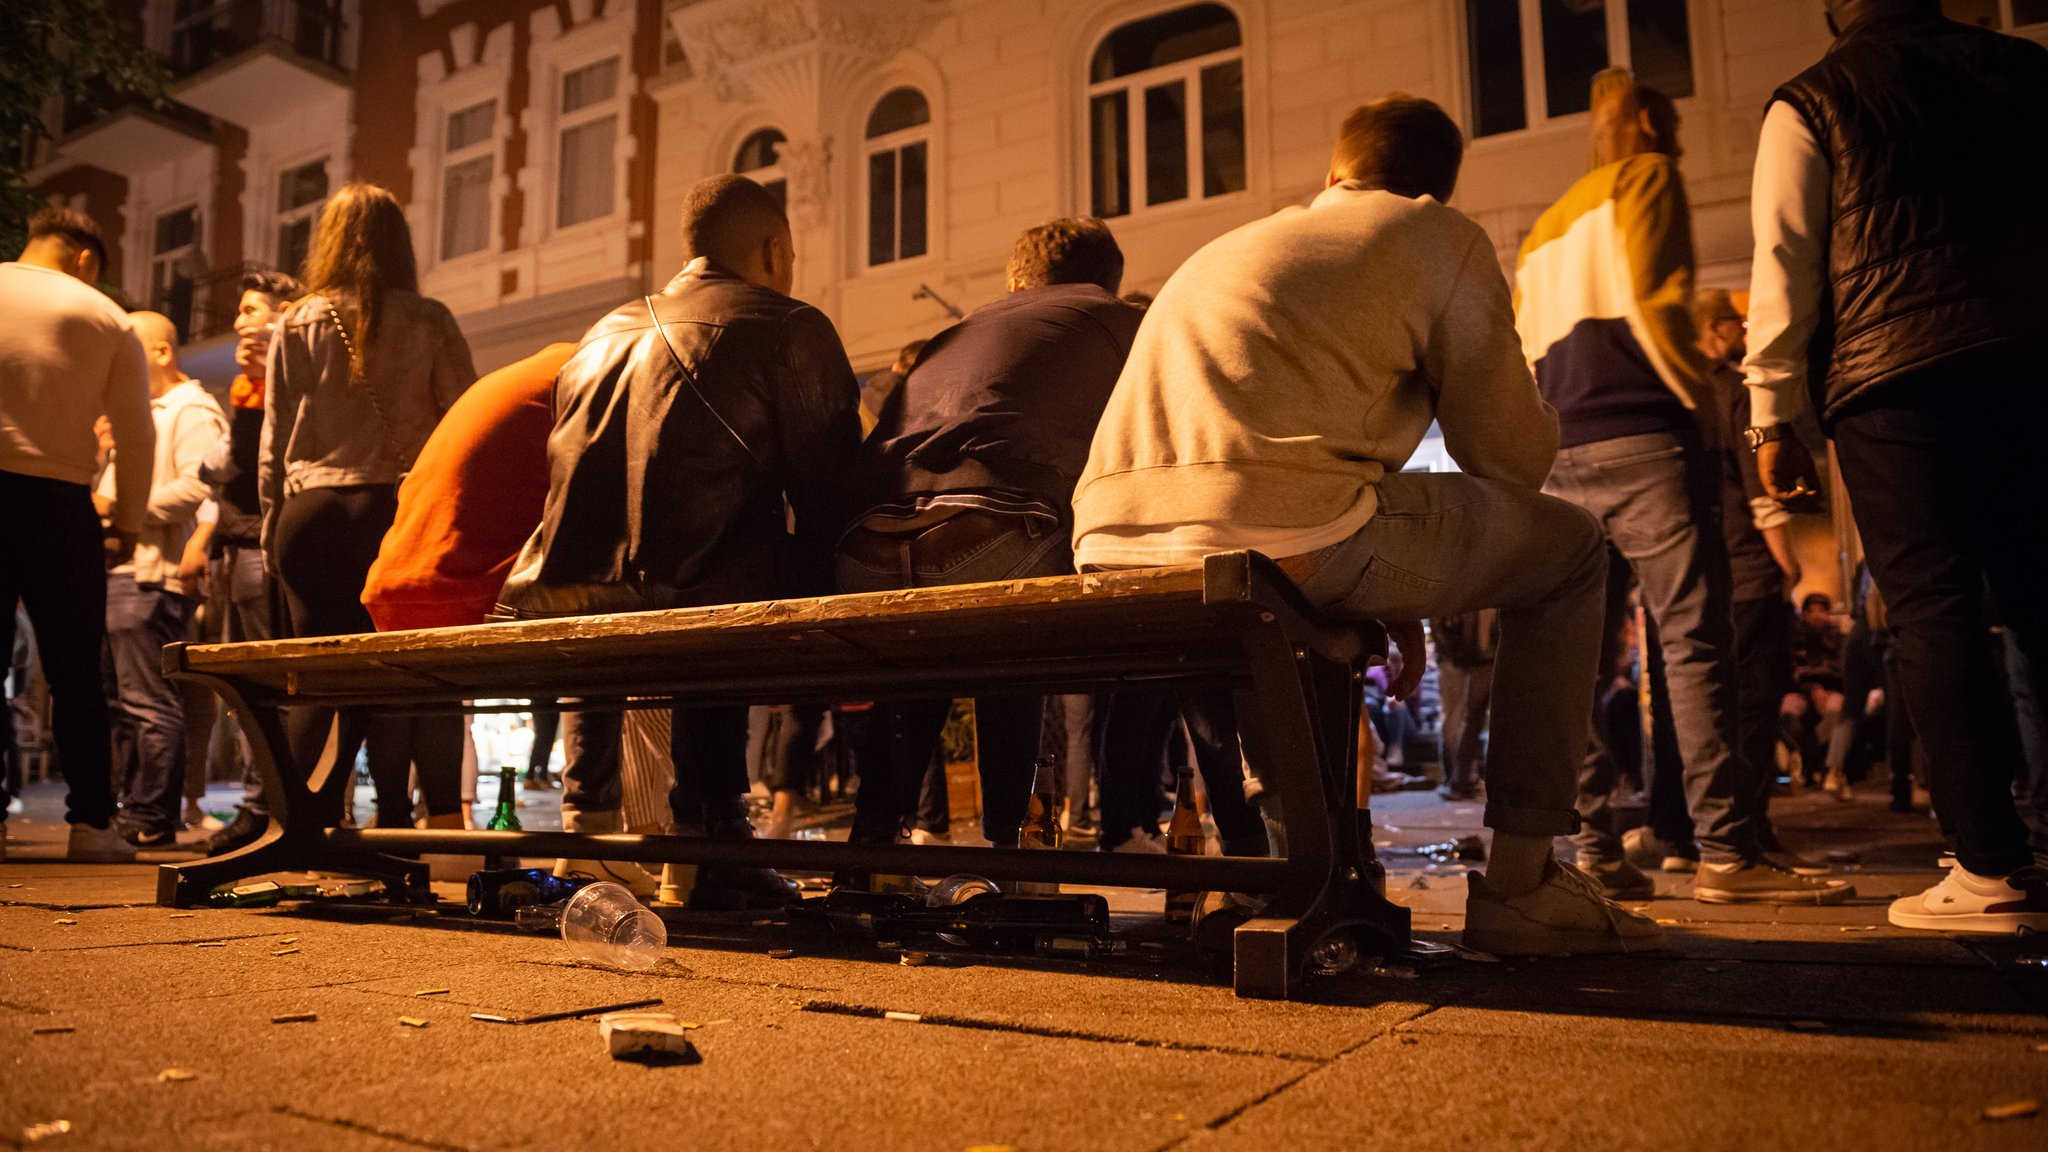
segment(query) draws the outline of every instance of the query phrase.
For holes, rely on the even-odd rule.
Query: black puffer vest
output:
[[[1889,382],[1962,353],[2048,337],[2048,51],[2033,43],[1940,18],[1931,5],[1879,2],[1864,6],[1821,61],[1773,93],[1805,118],[1830,166],[1832,218],[1826,253],[1827,291],[1813,344],[1810,389],[1823,423],[1880,394]]]

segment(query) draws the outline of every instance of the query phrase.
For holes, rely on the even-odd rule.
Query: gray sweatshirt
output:
[[[1375,485],[1388,470],[1400,470],[1435,420],[1455,461],[1468,473],[1536,490],[1548,473],[1559,440],[1555,414],[1540,398],[1521,351],[1508,289],[1486,233],[1468,218],[1430,198],[1412,199],[1347,183],[1327,189],[1307,208],[1290,208],[1227,233],[1197,251],[1166,283],[1149,309],[1095,436],[1074,500],[1077,565],[1111,567],[1194,561],[1209,552],[1250,547],[1278,556],[1308,552],[1342,540],[1369,520],[1378,503]]]
[[[284,499],[304,489],[398,483],[445,412],[476,378],[469,347],[449,310],[439,302],[406,290],[386,292],[361,380],[351,382],[347,346],[324,297],[315,294],[293,304],[282,321],[269,353],[264,421],[258,456],[258,489],[262,512],[261,547],[272,555],[273,535]],[[347,339],[362,341],[363,333],[351,331]]]

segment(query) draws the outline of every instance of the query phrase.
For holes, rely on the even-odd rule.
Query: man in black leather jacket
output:
[[[729,174],[701,181],[686,194],[682,215],[687,265],[660,293],[623,306],[594,325],[555,380],[556,427],[547,444],[551,484],[541,525],[518,559],[500,597],[504,612],[521,617],[578,615],[765,600],[830,591],[833,542],[844,518],[833,487],[851,472],[859,445],[857,384],[835,330],[823,313],[792,298],[795,246],[784,211],[760,185]],[[745,708],[677,710],[672,747],[677,771],[671,803],[679,835],[752,836],[744,811]],[[700,869],[693,905],[744,904],[794,895],[771,872]],[[617,774],[617,717],[589,714],[577,743],[591,754],[571,772],[599,778]]]

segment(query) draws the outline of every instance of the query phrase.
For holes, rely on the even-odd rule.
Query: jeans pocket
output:
[[[1378,556],[1369,559],[1353,585],[1339,602],[1352,611],[1380,618],[1419,618],[1430,614],[1444,585],[1442,581],[1413,572]]]
[[[1677,460],[1685,453],[1684,444],[1673,443],[1608,459],[1598,459],[1587,462],[1596,470],[1609,471]]]

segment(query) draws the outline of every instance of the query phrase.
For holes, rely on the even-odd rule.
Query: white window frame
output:
[[[160,282],[160,270],[165,263],[187,262],[188,273],[195,286],[195,308],[198,273],[205,266],[205,217],[203,206],[196,200],[173,202],[170,207],[154,211],[148,220],[148,277],[143,297],[150,309],[160,311],[157,293]],[[158,252],[155,247],[158,226],[164,218],[187,211],[193,215],[193,238],[184,245],[167,253]],[[192,316],[188,314],[184,328],[188,333]]]
[[[1475,143],[1503,139],[1549,125],[1571,122],[1590,114],[1584,111],[1557,116],[1549,115],[1542,35],[1541,0],[1519,0],[1525,122],[1522,127],[1473,138]],[[1608,44],[1609,68],[1632,68],[1632,48],[1628,19],[1628,0],[1606,0],[1603,8]],[[1458,32],[1459,74],[1467,99],[1466,132],[1476,132],[1476,92],[1466,0],[1458,0],[1455,10]],[[1685,0],[1689,32],[1688,41],[1695,97],[1702,83],[1699,47],[1701,40],[1692,26],[1701,0]],[[2000,0],[2002,5],[2009,5],[2010,0]]]
[[[326,204],[337,190],[334,153],[322,148],[276,164],[270,170],[266,198],[268,208],[267,247],[271,265],[292,276],[300,276],[302,269],[295,267],[283,267],[283,236],[287,226],[303,219],[311,221],[314,226],[309,230],[308,257],[317,234],[317,221]],[[276,208],[283,181],[289,173],[319,163],[326,174],[326,193],[316,201],[287,210]]]
[[[789,174],[782,164],[779,149],[776,163],[761,168],[742,170],[738,167],[740,152],[753,137],[764,132],[773,132],[782,137],[781,149],[789,146],[788,135],[777,124],[765,123],[750,127],[739,133],[729,152],[724,166],[734,174],[743,176],[765,186],[778,181],[783,183],[785,204],[788,199]]]
[[[900,269],[931,258],[934,249],[933,198],[936,151],[932,130],[935,113],[930,97],[920,85],[898,84],[889,87],[867,104],[867,115],[862,118],[863,147],[858,171],[860,238],[857,266],[864,270]],[[925,144],[925,197],[924,251],[914,256],[895,255],[880,263],[869,263],[872,240],[871,191],[868,175],[873,157],[886,152],[899,152],[911,144]],[[872,138],[865,138],[866,121],[886,96],[905,88],[915,91],[926,103],[927,120],[923,123]],[[902,165],[900,154],[896,163],[896,251],[900,253],[902,245]]]
[[[1081,173],[1084,183],[1081,205],[1092,213],[1097,159],[1092,143],[1094,103],[1097,97],[1126,90],[1125,122],[1130,178],[1128,211],[1114,219],[1130,219],[1145,213],[1219,201],[1247,192],[1252,185],[1250,88],[1243,16],[1233,11],[1239,32],[1239,45],[1168,65],[1088,84],[1082,96],[1080,144],[1087,158]],[[1210,67],[1235,60],[1240,64],[1241,86],[1240,115],[1244,125],[1245,187],[1211,196],[1203,192],[1203,168],[1201,72]],[[1179,81],[1187,95],[1186,118],[1187,196],[1158,204],[1147,203],[1147,131],[1143,107],[1145,91]],[[1088,61],[1112,35],[1131,24],[1175,10],[1170,8],[1116,24],[1090,45]]]
[[[631,56],[624,52],[601,51],[555,68],[550,87],[553,122],[548,136],[551,149],[548,159],[549,172],[547,221],[549,235],[574,231],[585,226],[610,222],[622,214],[627,193],[619,156],[624,138],[628,135],[626,93],[633,80]],[[614,119],[610,153],[614,170],[610,210],[600,215],[568,225],[560,224],[560,163],[563,140],[570,131],[609,117]],[[567,77],[579,71],[609,61],[615,62],[615,79],[612,97],[569,112],[561,111]]]
[[[504,253],[504,205],[513,178],[506,168],[505,144],[513,133],[510,82],[513,27],[505,23],[480,39],[475,25],[460,25],[449,34],[456,68],[451,72],[440,49],[423,53],[419,60],[415,144],[408,157],[416,192],[408,211],[419,246],[420,269],[424,273],[444,266],[467,267]],[[479,157],[487,153],[493,158],[488,203],[487,243],[481,250],[443,259],[447,168]],[[497,102],[488,139],[451,154],[447,149],[447,127],[451,116],[489,100]]]

